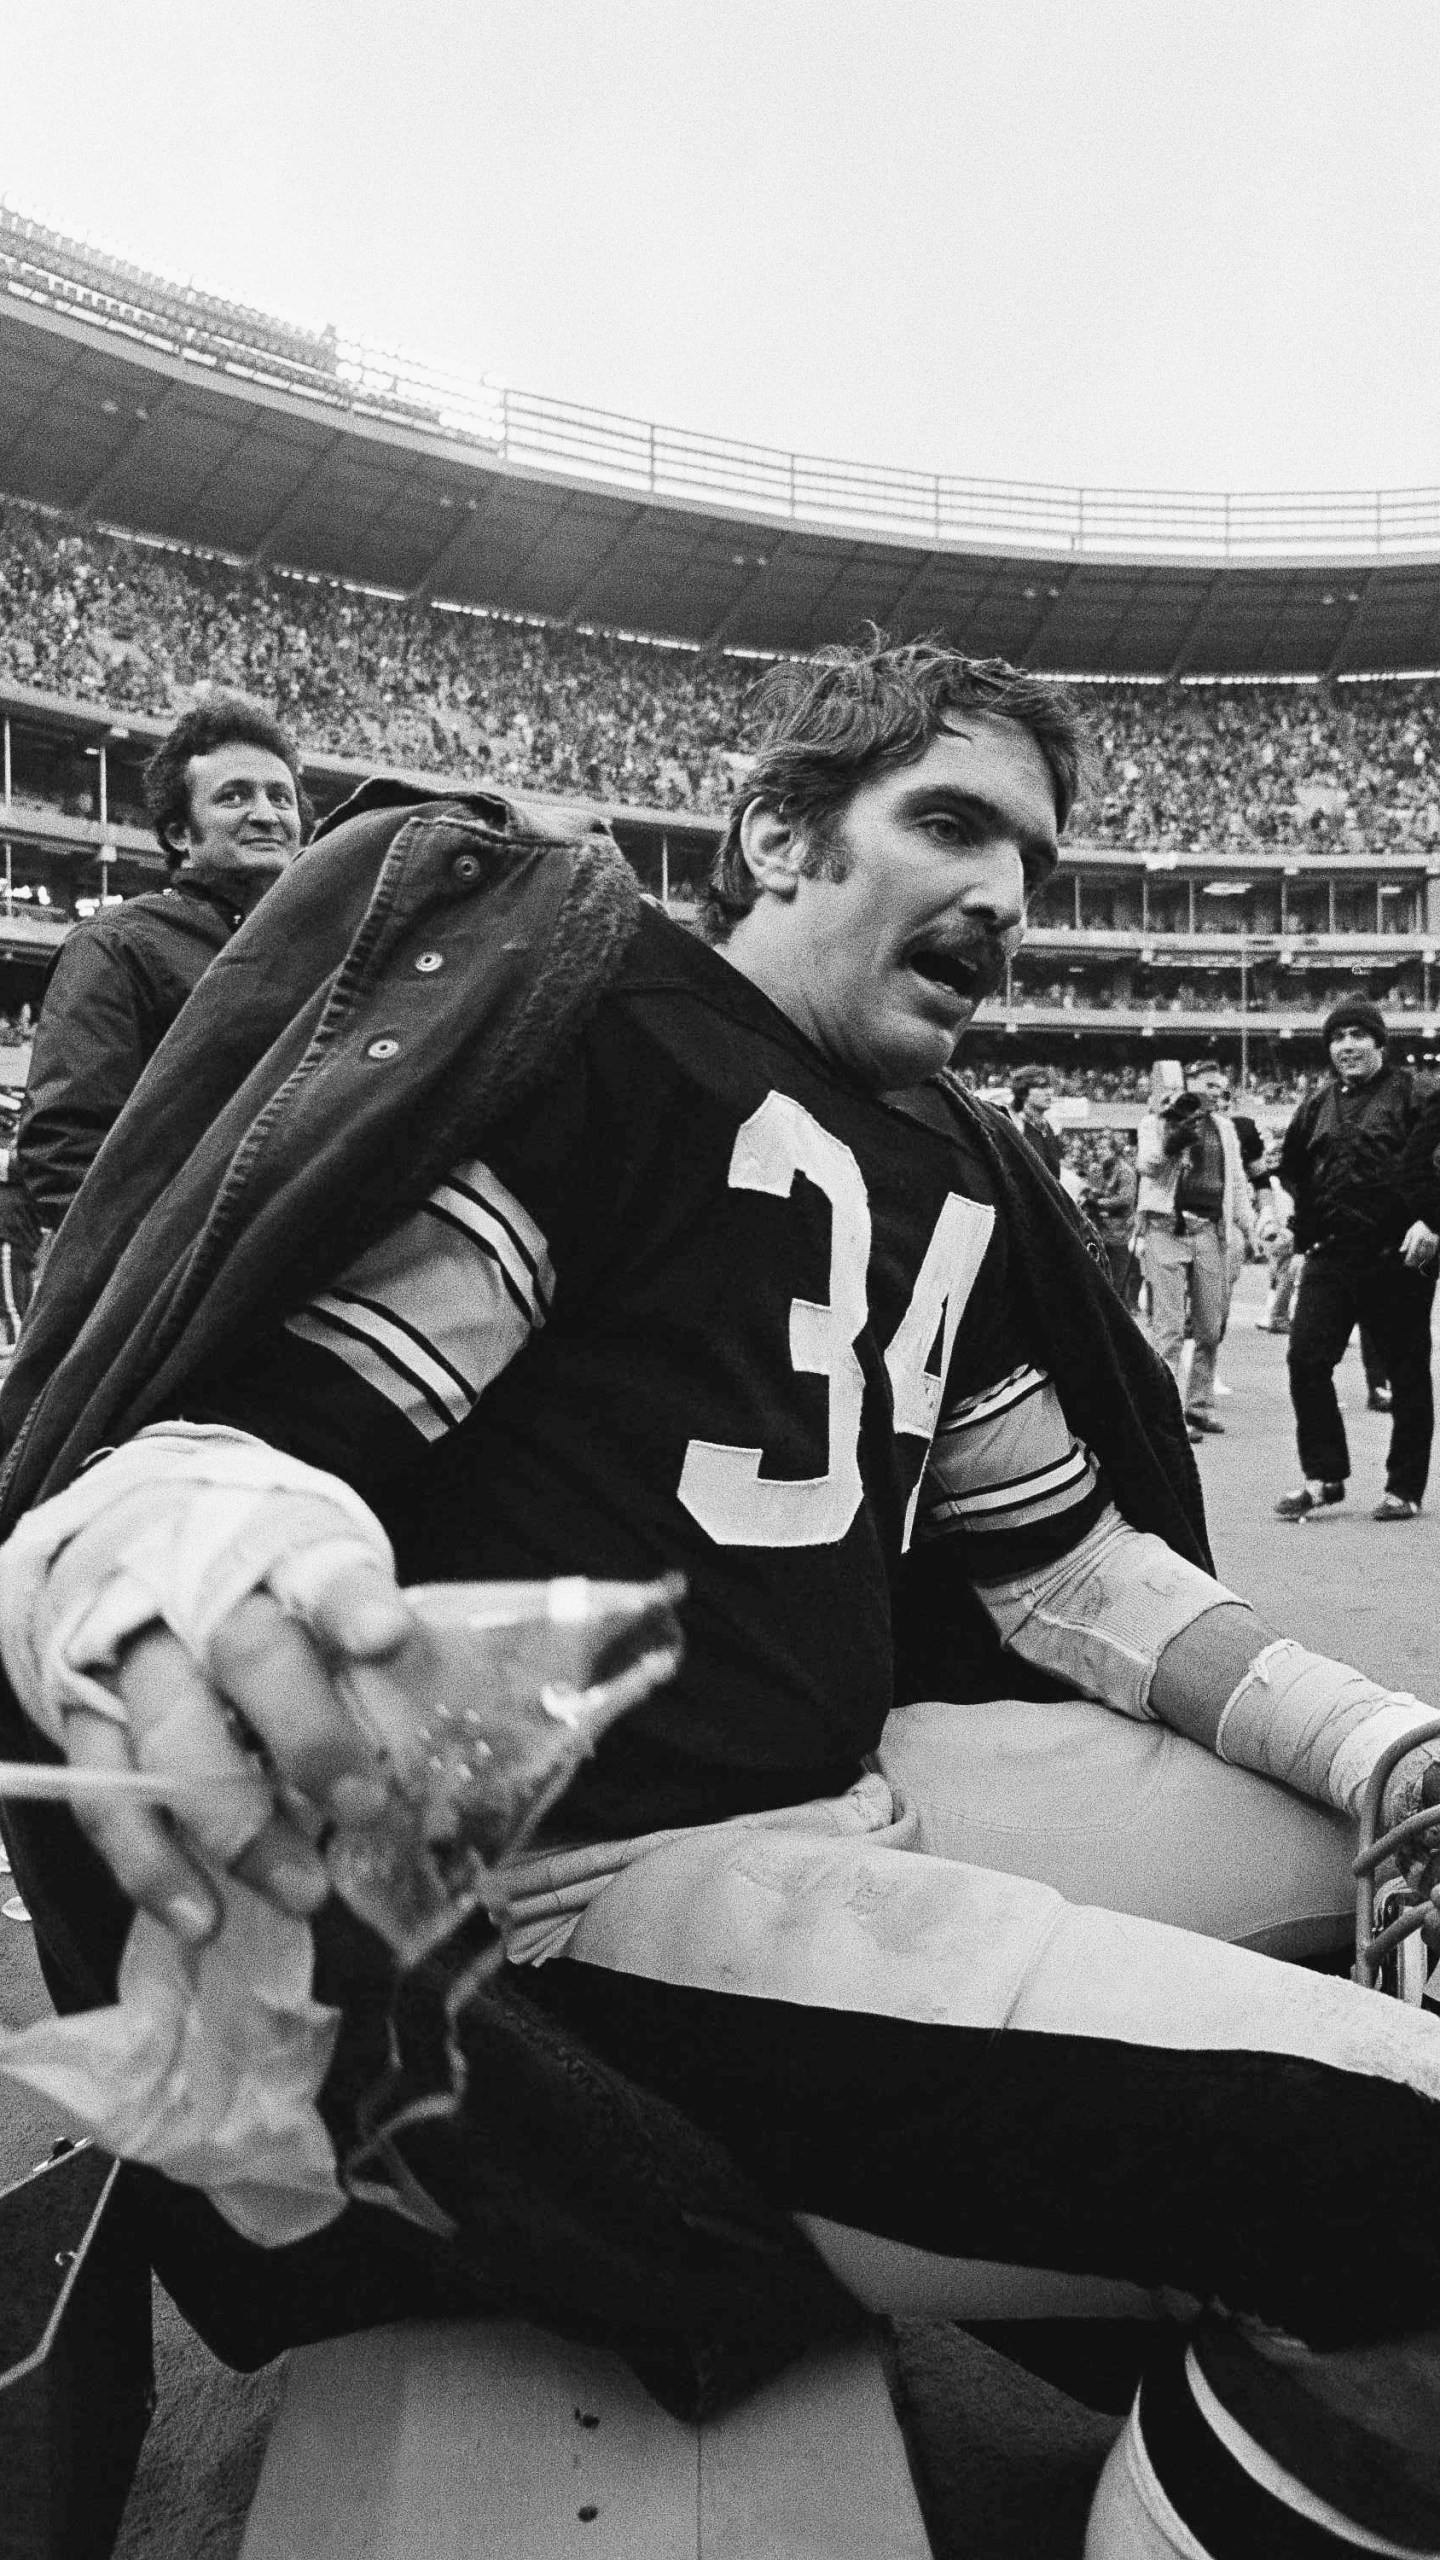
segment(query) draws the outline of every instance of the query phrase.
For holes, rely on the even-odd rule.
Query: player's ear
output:
[[[801,874],[804,844],[779,808],[758,799],[747,805],[740,822],[740,845],[747,866],[758,887],[780,898],[792,898]]]

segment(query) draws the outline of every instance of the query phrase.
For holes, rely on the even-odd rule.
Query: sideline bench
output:
[[[616,2357],[571,2345],[522,2323],[499,2322],[383,2328],[291,2353],[281,2406],[242,2544],[241,2560],[526,2560],[795,2560],[932,2560],[877,2345],[868,2339],[813,2353],[724,2417],[691,2426],[664,2413]]]

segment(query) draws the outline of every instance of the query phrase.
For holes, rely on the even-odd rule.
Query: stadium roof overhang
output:
[[[1440,660],[1440,558],[1350,555],[1337,561],[1050,554],[793,521],[782,514],[659,495],[507,460],[480,441],[345,408],[132,342],[115,332],[0,291],[0,489],[146,535],[251,561],[516,615],[761,652],[801,652],[873,620],[897,635],[935,628],[969,650],[1073,675],[1316,676],[1428,667]]]

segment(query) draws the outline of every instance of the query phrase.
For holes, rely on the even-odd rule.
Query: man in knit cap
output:
[[[1401,1172],[1401,1157],[1422,1110],[1410,1071],[1386,1061],[1386,1023],[1375,1005],[1359,995],[1332,1008],[1322,1030],[1333,1074],[1301,1103],[1285,1135],[1278,1168],[1280,1181],[1295,1202],[1294,1248],[1306,1258],[1291,1322],[1289,1376],[1304,1483],[1275,1504],[1279,1516],[1296,1521],[1343,1500],[1350,1469],[1346,1436],[1334,1387],[1334,1372],[1357,1323],[1368,1327],[1391,1379],[1393,1402],[1385,1491],[1373,1515],[1384,1522],[1415,1519],[1425,1490],[1433,1430],[1430,1324],[1440,1238],[1423,1216],[1424,1203]]]

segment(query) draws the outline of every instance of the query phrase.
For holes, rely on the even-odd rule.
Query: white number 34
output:
[[[831,1208],[829,1296],[824,1305],[795,1298],[790,1307],[789,1344],[793,1369],[828,1380],[827,1471],[813,1478],[784,1478],[762,1474],[763,1448],[690,1440],[678,1487],[680,1501],[717,1545],[795,1547],[835,1544],[845,1536],[862,1502],[859,1444],[864,1380],[855,1346],[867,1320],[871,1215],[864,1177],[852,1151],[792,1098],[773,1091],[737,1134],[729,1171],[730,1186],[788,1199],[800,1173],[825,1193]],[[994,1223],[994,1209],[951,1193],[946,1199],[916,1279],[909,1304],[885,1355],[893,1393],[896,1431],[931,1441],[956,1330],[980,1268]],[[918,1477],[905,1522],[904,1540],[909,1541],[919,1490]],[[942,1338],[939,1369],[926,1367],[938,1334]]]

